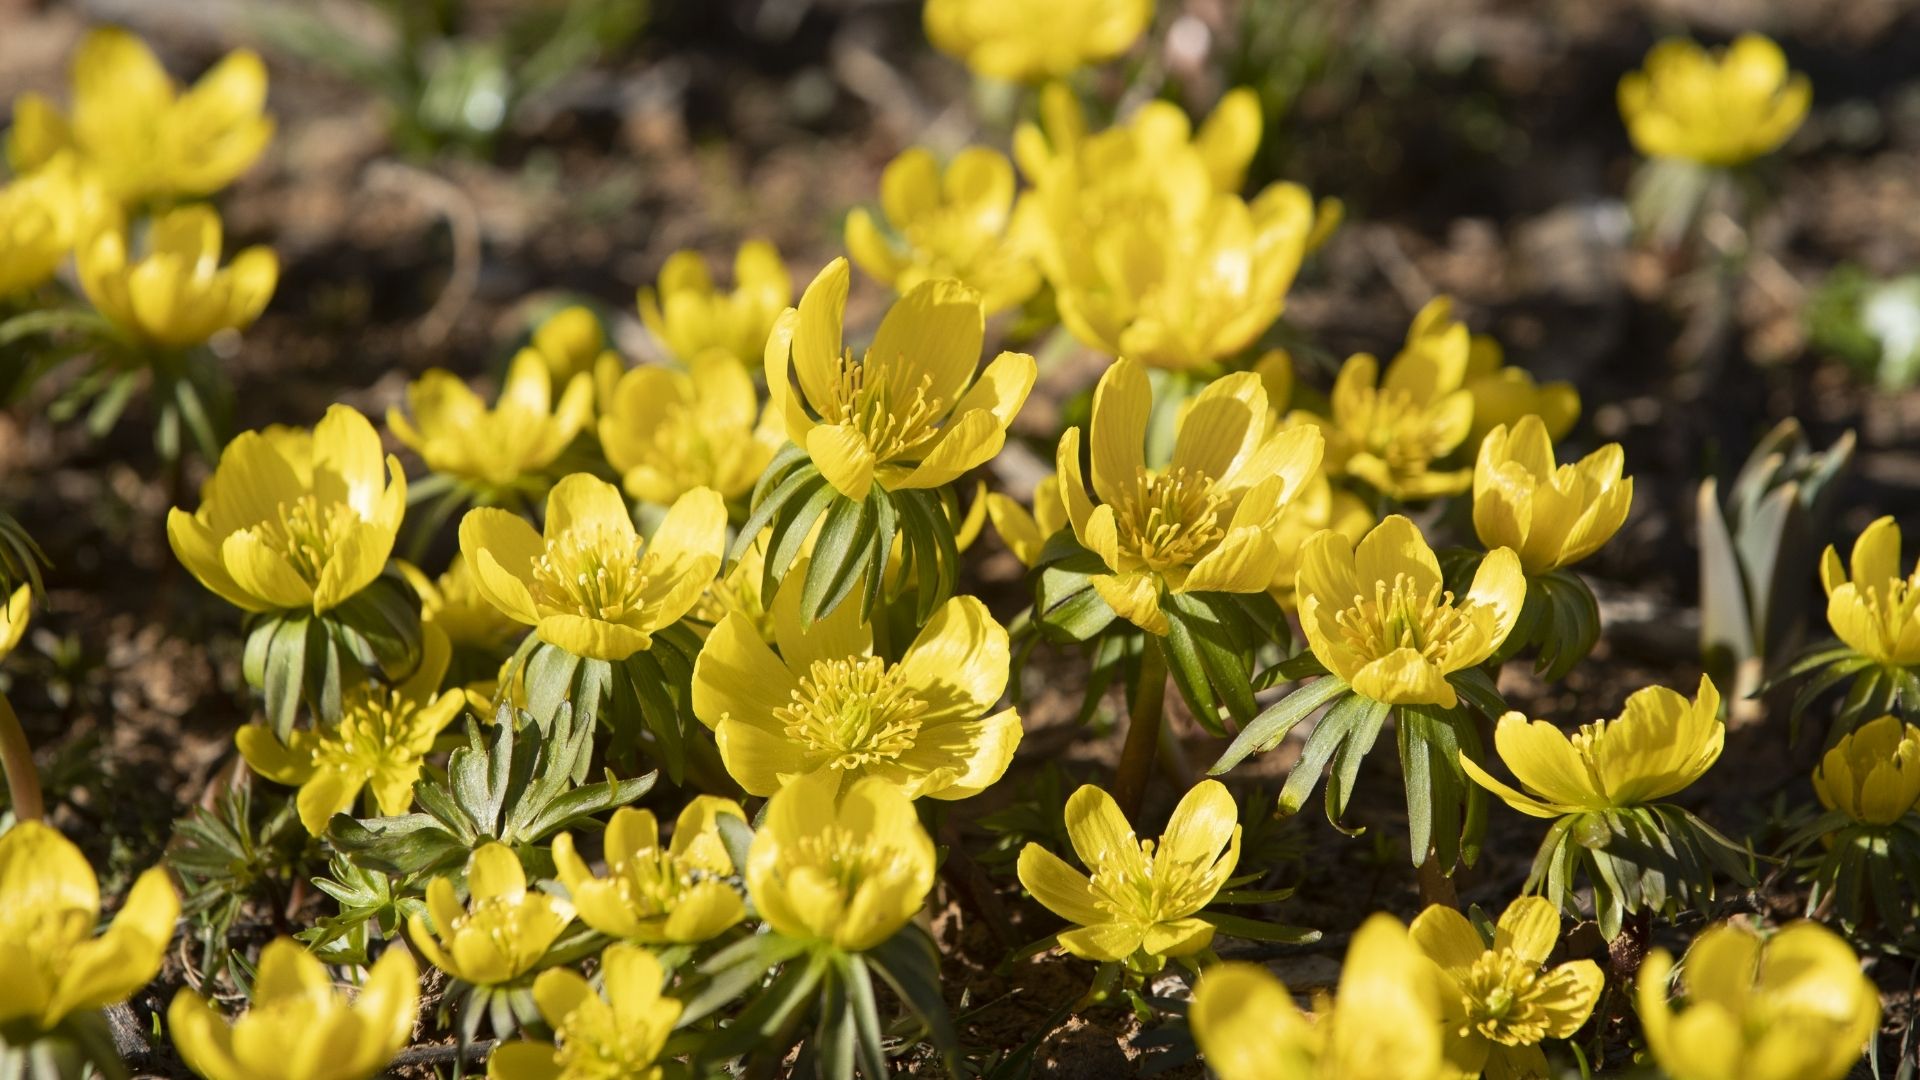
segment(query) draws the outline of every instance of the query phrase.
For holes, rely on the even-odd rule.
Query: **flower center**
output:
[[[904,392],[887,378],[886,359],[869,356],[866,364],[853,360],[850,349],[843,359],[836,395],[837,413],[826,417],[828,422],[851,426],[863,436],[877,463],[911,458],[926,447],[940,434],[936,423],[946,412],[946,402],[931,394],[932,376],[923,374],[910,390]]]
[[[516,975],[528,969],[544,955],[544,945],[539,952],[530,951],[527,929],[529,908],[539,900],[520,893],[483,898],[473,898],[466,913],[453,919],[451,925],[442,934],[442,939],[450,944],[457,937],[472,934],[483,935],[497,955],[505,959],[510,970]]]
[[[830,825],[818,833],[801,837],[792,843],[792,852],[783,861],[788,868],[805,867],[817,871],[836,886],[843,898],[851,898],[864,882],[903,872],[908,863],[905,853],[868,835],[857,836],[842,825]]]
[[[1467,1012],[1460,1034],[1477,1034],[1506,1046],[1522,1046],[1537,1043],[1547,1036],[1550,1017],[1538,1001],[1544,988],[1540,967],[1508,949],[1485,952],[1462,977],[1461,984],[1466,998]]]
[[[1115,508],[1115,520],[1121,551],[1133,554],[1155,571],[1194,565],[1226,532],[1220,517],[1229,499],[1204,472],[1178,466],[1158,475],[1143,468],[1138,469],[1132,486]]]
[[[707,871],[686,864],[666,849],[656,847],[639,850],[610,867],[610,873],[623,900],[643,918],[653,918],[670,914],[681,897],[695,885],[711,876]]]
[[[1473,622],[1468,616],[1469,605],[1454,607],[1454,596],[1437,582],[1422,590],[1407,574],[1396,574],[1393,582],[1376,581],[1372,598],[1357,594],[1348,608],[1335,614],[1335,622],[1341,628],[1347,646],[1370,662],[1403,648],[1413,649],[1429,662],[1439,664],[1472,633]]]
[[[337,768],[368,775],[382,766],[398,766],[417,762],[421,755],[411,745],[419,709],[418,703],[397,691],[384,688],[363,688],[349,694],[343,704],[341,719],[332,730],[324,732],[314,750],[314,763],[323,768]]]
[[[1384,461],[1394,473],[1419,472],[1438,454],[1427,409],[1404,390],[1375,390],[1361,393],[1359,409],[1341,425],[1350,434],[1355,435],[1368,452]]]
[[[283,557],[309,587],[316,586],[332,552],[344,543],[351,529],[360,519],[349,505],[337,501],[322,505],[314,495],[309,494],[278,505],[275,517],[255,525],[251,532],[271,550]]]
[[[1154,840],[1139,840],[1141,862],[1118,858],[1104,860],[1090,873],[1094,903],[1121,921],[1150,924],[1187,917],[1204,906],[1211,897],[1206,887],[1214,859],[1174,860],[1163,848],[1157,851]]]
[[[560,1026],[556,1059],[563,1076],[577,1080],[619,1080],[648,1074],[648,1067],[654,1064],[656,1033],[649,1025],[624,1026],[616,1022],[611,1008],[599,1001],[585,1003],[567,1015]]]
[[[902,684],[896,669],[889,668],[881,658],[869,656],[830,661],[814,661],[787,705],[775,710],[774,718],[783,725],[786,735],[815,754],[825,755],[829,767],[849,770],[897,757],[914,746],[927,705]]]
[[[1916,609],[1920,609],[1920,578],[1910,579],[1893,578],[1886,581],[1869,584],[1856,583],[1856,594],[1869,612],[1871,625],[1875,628],[1886,652],[1892,654],[1906,624],[1914,618]]]
[[[640,543],[609,528],[573,529],[547,542],[543,554],[534,561],[532,591],[537,608],[559,611],[601,621],[616,622],[643,607],[648,578],[639,568]]]

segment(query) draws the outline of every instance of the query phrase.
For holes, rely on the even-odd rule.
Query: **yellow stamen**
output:
[[[600,621],[616,622],[644,605],[648,579],[639,569],[640,544],[609,529],[574,530],[547,542],[543,554],[534,562],[532,586],[537,608],[557,609]]]
[[[1121,553],[1134,555],[1155,571],[1192,566],[1225,535],[1223,516],[1229,497],[1217,489],[1212,478],[1197,470],[1177,467],[1159,475],[1139,468],[1132,486],[1114,507],[1116,528]]]
[[[914,745],[927,705],[902,684],[897,671],[875,656],[814,662],[787,705],[775,710],[774,718],[783,725],[787,736],[814,753],[826,756],[828,767],[849,770],[899,756]]]

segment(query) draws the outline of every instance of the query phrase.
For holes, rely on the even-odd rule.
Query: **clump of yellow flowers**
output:
[[[571,833],[556,838],[553,850],[559,880],[565,885],[583,922],[607,935],[645,944],[696,943],[709,940],[745,918],[746,910],[739,890],[724,880],[735,872],[719,832],[719,817],[726,814],[745,823],[746,815],[734,800],[700,795],[688,803],[675,822],[670,844],[662,847],[657,820],[649,810],[624,807],[615,812],[607,828],[604,845],[608,874],[597,878],[576,851]]]
[[[681,1013],[681,1002],[661,994],[664,973],[658,959],[642,948],[624,944],[609,945],[602,957],[602,992],[572,970],[560,969],[545,972],[534,982],[533,995],[541,1014],[555,1034],[555,1042],[517,1041],[500,1044],[488,1058],[488,1076],[493,1080],[604,1080],[615,1076],[635,1080],[655,1080],[663,1074],[657,1063]]]
[[[156,217],[148,227],[144,254],[136,255],[130,234],[111,227],[80,243],[76,250],[77,276],[89,300],[121,333],[136,342],[176,349],[203,343],[222,330],[245,328],[258,316],[272,296],[278,277],[278,260],[268,248],[254,246],[235,254],[229,264],[221,267],[222,229],[219,217],[206,206],[185,206]]]
[[[594,416],[594,388],[591,375],[582,371],[567,378],[556,401],[553,394],[556,382],[544,354],[530,347],[514,356],[496,402],[491,408],[456,375],[441,369],[430,370],[406,387],[407,410],[389,408],[386,421],[394,436],[420,456],[431,471],[469,488],[486,501],[498,501],[511,493],[540,490],[539,473],[553,463]]]
[[[575,917],[571,902],[530,888],[518,856],[503,844],[489,843],[474,851],[466,866],[469,901],[464,907],[457,898],[452,879],[436,876],[427,887],[424,914],[412,915],[407,924],[412,943],[430,963],[465,983],[486,988],[511,983],[540,965],[550,948]]]
[[[1686,953],[1679,980],[1687,1004],[1676,1011],[1668,1001],[1668,982],[1674,967],[1671,953],[1658,948],[1647,959],[1636,982],[1638,1013],[1654,1060],[1674,1080],[1833,1080],[1849,1074],[1876,1028],[1880,1012],[1879,990],[1860,970],[1858,958],[1844,940],[1814,922],[1798,922],[1766,937],[1740,925],[1720,924],[1700,934]]]
[[[765,242],[753,241],[740,246],[734,264],[734,289],[725,291],[715,284],[703,258],[694,251],[675,252],[662,267],[656,287],[639,292],[638,307],[646,327],[671,357],[686,365],[712,350],[722,352],[744,363],[758,364],[775,320],[792,302],[792,281],[775,248]]]
[[[1012,164],[996,150],[971,146],[958,154],[942,169],[930,151],[916,147],[902,153],[882,173],[880,188],[881,208],[894,237],[889,237],[868,211],[858,207],[847,216],[844,241],[851,257],[868,274],[903,294],[924,281],[947,278],[959,280],[977,291],[988,316],[1022,303],[1040,287],[1040,276],[1020,238],[1010,233],[1015,199],[1015,179]]]

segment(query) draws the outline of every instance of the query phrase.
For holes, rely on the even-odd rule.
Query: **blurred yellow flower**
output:
[[[1415,919],[1409,930],[1414,944],[1443,971],[1451,998],[1444,1007],[1453,1045],[1447,1056],[1456,1064],[1496,1080],[1524,1080],[1552,1075],[1539,1044],[1546,1039],[1568,1039],[1583,1025],[1597,1003],[1605,981],[1600,967],[1591,960],[1575,960],[1549,968],[1545,965],[1560,935],[1560,913],[1552,902],[1537,896],[1523,896],[1512,902],[1498,920],[1490,947],[1470,920],[1453,908],[1432,904]]]
[[[175,996],[167,1016],[174,1045],[193,1072],[210,1080],[365,1080],[378,1074],[408,1042],[415,1024],[419,992],[417,967],[406,947],[390,946],[372,966],[365,983],[351,1003],[338,992],[324,965],[295,940],[280,937],[262,949],[248,1011],[231,1022],[203,996],[183,987]]]
[[[267,70],[258,55],[245,49],[230,53],[182,94],[148,48],[136,36],[115,27],[90,31],[74,57],[71,69],[71,118],[39,94],[24,93],[15,99],[7,152],[16,172],[32,172],[64,151],[72,154],[124,203],[208,195],[230,184],[257,159],[272,137],[274,122],[263,113],[267,89]]]
[[[406,386],[406,412],[394,405],[387,410],[387,425],[397,439],[415,451],[433,472],[497,493],[520,487],[553,463],[594,416],[594,388],[589,374],[572,375],[556,403],[552,398],[553,381],[547,361],[538,350],[521,349],[511,364],[495,405],[491,408],[459,377],[443,369],[431,369]]]
[[[1389,914],[1372,914],[1353,936],[1343,964],[1335,999],[1316,1001],[1317,1016],[1302,1015],[1286,986],[1260,965],[1242,962],[1221,963],[1208,968],[1197,983],[1189,1016],[1194,1036],[1208,1067],[1223,1080],[1436,1080],[1453,1074],[1443,1056],[1443,1004],[1441,976],[1413,945],[1405,928]]]
[[[1880,1011],[1879,990],[1860,970],[1858,958],[1843,939],[1814,922],[1795,922],[1765,940],[1751,930],[1725,923],[1702,932],[1687,952],[1680,974],[1687,1005],[1675,1011],[1666,999],[1674,960],[1666,949],[1655,949],[1642,964],[1637,983],[1637,1011],[1655,1062],[1674,1080],[1840,1080],[1858,1062],[1877,1027]]]
[[[718,493],[698,487],[673,503],[650,541],[643,542],[636,532],[626,502],[616,487],[582,472],[562,479],[548,495],[543,536],[519,516],[491,506],[471,510],[460,524],[460,548],[475,569],[480,594],[516,621],[536,628],[543,641],[585,658],[618,661],[650,647],[653,633],[676,622],[693,607],[719,567],[725,543],[726,509]]]
[[[1153,394],[1145,367],[1125,358],[1110,366],[1095,390],[1090,427],[1092,498],[1088,494],[1080,460],[1081,429],[1069,429],[1056,449],[1059,484],[1074,534],[1111,572],[1091,579],[1095,588],[1112,609],[1146,631],[1164,635],[1169,628],[1160,607],[1162,593],[1216,592],[1253,593],[1267,590],[1283,558],[1274,533],[1283,510],[1318,470],[1322,451],[1321,435],[1309,426],[1274,432],[1261,381],[1253,373],[1237,373],[1215,380],[1185,406],[1170,463],[1160,471],[1148,468],[1144,451]]]
[[[270,249],[259,245],[238,252],[224,268],[219,263],[222,247],[222,224],[216,212],[206,205],[191,205],[159,214],[147,228],[145,254],[135,259],[129,234],[121,228],[105,227],[75,247],[78,283],[94,307],[124,334],[137,341],[170,349],[200,345],[221,330],[246,328],[266,308],[278,281],[278,259]]]
[[[1909,576],[1900,574],[1901,530],[1890,515],[1874,521],[1856,540],[1851,552],[1851,576],[1832,545],[1825,550],[1820,573],[1828,597],[1827,616],[1831,629],[1849,648],[1884,665],[1904,667],[1920,664],[1920,561]]]
[[[1920,798],[1920,728],[1888,714],[1866,723],[1844,737],[1824,755],[1811,776],[1818,800],[1829,810],[1838,810],[1857,822],[1877,826],[1891,825],[1913,811]]]
[[[1543,574],[1579,562],[1601,548],[1624,524],[1632,503],[1633,479],[1621,477],[1625,455],[1618,443],[1609,443],[1574,464],[1556,465],[1554,446],[1540,417],[1528,414],[1511,429],[1497,426],[1481,443],[1473,478],[1473,521],[1481,542],[1489,548],[1506,547],[1515,550],[1527,575]]]
[[[1649,157],[1680,158],[1711,166],[1734,166],[1775,151],[1797,130],[1805,118],[1812,96],[1807,76],[1790,72],[1780,46],[1760,34],[1743,34],[1724,50],[1708,51],[1688,39],[1662,40],[1647,54],[1643,69],[1624,75],[1618,87],[1619,107],[1635,147]]]
[[[625,370],[625,364],[619,355],[606,347],[604,330],[595,314],[585,306],[574,305],[562,309],[545,319],[533,332],[529,347],[545,361],[553,387],[569,386],[575,377],[584,374],[589,376],[594,388],[595,407],[604,410],[612,399],[613,388]]]
[[[791,939],[826,944],[845,951],[860,951],[877,946],[902,928],[923,906],[935,873],[935,850],[910,801],[897,787],[871,775],[842,786],[837,776],[820,771],[798,777],[771,797],[750,848],[745,881],[755,909],[773,930]]]
[[[734,289],[730,292],[717,289],[699,253],[681,250],[671,255],[662,268],[656,289],[642,288],[637,304],[645,326],[672,357],[686,364],[711,349],[724,351],[750,366],[761,361],[773,323],[792,302],[792,282],[775,247],[759,240],[741,244],[734,263]]]
[[[1076,957],[1103,962],[1124,962],[1141,971],[1157,971],[1167,959],[1193,955],[1210,945],[1215,926],[1200,915],[1230,877],[1239,859],[1241,838],[1237,804],[1221,782],[1205,779],[1182,797],[1159,841],[1140,840],[1110,794],[1094,785],[1083,785],[1066,803],[1066,826],[1076,854],[1092,875],[1083,874],[1037,843],[1026,844],[1016,867],[1021,883],[1041,904],[1076,926],[1057,935],[1061,946]]]
[[[1520,712],[1507,712],[1496,726],[1495,743],[1499,755],[1530,794],[1520,792],[1498,780],[1463,754],[1460,761],[1468,776],[1521,813],[1544,818],[1644,805],[1679,792],[1697,780],[1720,756],[1726,731],[1719,717],[1720,695],[1710,679],[1703,676],[1694,702],[1667,687],[1647,687],[1630,694],[1620,717],[1584,725],[1570,737],[1549,721],[1528,719]]]
[[[79,170],[71,156],[63,153],[37,171],[0,186],[0,300],[27,291],[47,281],[80,239],[118,222],[118,210],[91,176]]]
[[[1472,338],[1463,323],[1449,321],[1432,303],[1416,317],[1405,344],[1382,375],[1377,359],[1367,354],[1352,355],[1342,367],[1331,394],[1329,418],[1325,421],[1304,412],[1289,418],[1297,422],[1325,424],[1328,444],[1327,467],[1331,473],[1353,476],[1394,500],[1411,501],[1461,493],[1471,485],[1471,469],[1443,470],[1434,467],[1464,443],[1473,424],[1474,398],[1464,385]]]
[[[979,295],[961,283],[948,280],[923,282],[895,302],[884,316],[862,362],[842,342],[842,326],[850,276],[846,258],[836,258],[807,287],[797,310],[783,316],[767,344],[766,364],[770,405],[784,421],[788,438],[803,449],[831,485],[848,499],[863,500],[875,482],[886,490],[939,488],[995,456],[1004,444],[1006,430],[1031,390],[1037,371],[1032,356],[1004,351],[975,377],[985,328]],[[790,383],[788,354],[798,389]]]
[[[1296,588],[1298,573],[1308,542],[1322,529],[1331,529],[1352,544],[1357,544],[1379,521],[1362,498],[1350,491],[1334,488],[1323,471],[1309,479],[1299,495],[1284,508],[1274,529],[1273,540],[1281,555],[1273,580],[1266,591],[1287,610],[1298,610]]]
[[[32,598],[32,588],[30,584],[21,584],[9,597],[4,608],[0,610],[0,660],[10,655],[22,639],[29,623]]]
[[[1013,708],[992,712],[1006,687],[1010,656],[1008,636],[976,598],[955,596],[938,608],[895,664],[875,654],[873,632],[858,605],[841,605],[807,626],[800,617],[804,561],[788,574],[773,603],[775,654],[746,615],[728,614],[709,636],[695,664],[692,693],[695,715],[712,729],[728,773],[751,795],[772,795],[797,776],[823,773],[840,784],[875,776],[912,798],[961,799],[978,793],[1002,777],[1022,736],[1021,720]]]
[[[1036,564],[1048,539],[1071,524],[1057,474],[1043,478],[1034,489],[1032,511],[1010,496],[996,492],[985,495],[986,511],[1003,543],[1029,569]]]
[[[704,795],[693,798],[677,817],[669,845],[661,847],[657,820],[650,810],[623,807],[615,812],[605,833],[604,853],[608,874],[597,878],[576,852],[572,836],[564,832],[554,840],[553,853],[559,879],[565,885],[583,922],[609,936],[650,944],[692,944],[709,940],[745,918],[745,905],[737,888],[726,882],[735,872],[718,829],[718,817],[725,813],[746,822],[748,816],[734,800]]]
[[[202,492],[201,508],[191,514],[177,507],[168,512],[168,538],[177,557],[204,586],[247,612],[306,608],[323,615],[373,581],[385,566],[406,507],[406,479],[397,458],[382,456],[380,438],[366,418],[349,406],[335,404],[311,432],[244,432],[227,445]]]
[[[523,627],[487,600],[480,590],[476,575],[463,553],[455,551],[446,571],[432,580],[410,563],[400,562],[396,564],[421,600],[421,619],[442,631],[454,649],[471,649],[486,654],[504,653],[525,633]]]
[[[458,902],[450,876],[434,877],[426,887],[426,914],[411,915],[407,926],[412,943],[430,963],[458,979],[477,986],[494,986],[509,983],[535,968],[572,920],[575,912],[570,901],[528,887],[525,872],[513,851],[502,843],[489,842],[473,852],[467,867],[470,900],[464,908]]]
[[[626,493],[645,502],[667,505],[695,487],[709,487],[731,501],[747,496],[783,440],[771,425],[763,423],[750,369],[730,354],[715,349],[692,359],[687,372],[656,365],[629,369],[618,382],[597,428],[608,462],[622,475]]]
[[[413,788],[438,735],[457,717],[466,699],[458,690],[441,693],[439,687],[451,657],[448,636],[430,623],[423,629],[423,660],[410,678],[392,689],[371,680],[344,689],[339,721],[293,731],[284,744],[267,724],[249,724],[236,731],[236,746],[254,772],[276,783],[300,788],[296,803],[301,822],[312,836],[323,835],[333,814],[351,812],[362,791],[370,787],[381,815],[405,814],[413,805]]]
[[[1464,384],[1474,403],[1474,418],[1465,445],[1476,448],[1488,432],[1501,424],[1510,428],[1526,415],[1538,416],[1552,439],[1558,440],[1570,431],[1582,408],[1578,392],[1571,383],[1557,381],[1540,385],[1525,368],[1504,365],[1504,350],[1491,335],[1472,334]],[[1416,327],[1423,318],[1432,318],[1436,325],[1450,318],[1451,300],[1438,296],[1416,318]],[[1437,308],[1441,314],[1429,317],[1428,312]]]
[[[923,20],[929,40],[941,51],[962,60],[979,77],[1028,83],[1061,76],[1125,53],[1145,30],[1153,17],[1153,0],[926,0]]]
[[[1526,588],[1518,557],[1509,549],[1496,549],[1480,563],[1466,596],[1458,599],[1444,587],[1438,560],[1417,527],[1404,516],[1392,515],[1368,532],[1356,545],[1334,530],[1321,531],[1308,541],[1296,581],[1299,618],[1313,656],[1362,696],[1384,703],[1454,706],[1458,697],[1447,676],[1483,663],[1503,643],[1519,616]]]
[[[987,315],[1021,304],[1039,288],[1040,273],[1017,239],[1009,234],[1016,183],[1010,161],[994,149],[974,146],[960,151],[943,171],[931,152],[916,146],[897,156],[881,174],[880,201],[890,236],[864,207],[851,210],[845,225],[845,244],[851,257],[866,273],[901,294],[928,280],[957,279],[978,291]]]
[[[96,934],[100,903],[97,878],[79,849],[53,828],[36,820],[21,820],[0,836],[0,972],[6,973],[6,992],[0,995],[0,1026],[19,1020],[41,1030],[51,1029],[70,1014],[123,1001],[156,977],[179,914],[179,902],[166,870],[155,866],[139,875],[115,919],[104,932]]]
[[[1169,191],[1191,191],[1192,166],[1197,164],[1206,189],[1225,194],[1238,194],[1262,136],[1263,120],[1257,92],[1247,87],[1236,88],[1224,94],[1196,133],[1185,111],[1171,102],[1156,100],[1145,103],[1125,121],[1090,137],[1086,117],[1071,88],[1057,81],[1042,88],[1038,123],[1024,122],[1015,129],[1014,158],[1032,183],[1061,169],[1092,198],[1104,205],[1089,208],[1098,218],[1118,218],[1127,204],[1150,204]]]
[[[601,954],[604,995],[574,971],[560,968],[541,973],[532,990],[537,1007],[555,1034],[555,1043],[524,1040],[499,1043],[488,1060],[489,1080],[657,1080],[663,1073],[657,1062],[680,1016],[682,1003],[661,993],[666,974],[653,954],[635,945],[614,944]]]
[[[730,570],[710,583],[690,614],[697,632],[706,635],[730,614],[739,613],[766,643],[774,641],[772,607],[762,595],[766,547],[770,531],[764,529]]]

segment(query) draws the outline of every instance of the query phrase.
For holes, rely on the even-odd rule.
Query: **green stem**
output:
[[[1130,708],[1129,725],[1115,777],[1114,796],[1123,814],[1130,820],[1136,819],[1141,807],[1161,734],[1168,671],[1162,647],[1157,637],[1149,634],[1141,650],[1139,666]]]
[[[39,821],[45,817],[43,797],[30,747],[17,716],[5,695],[0,693],[0,771],[4,776],[16,819]]]

